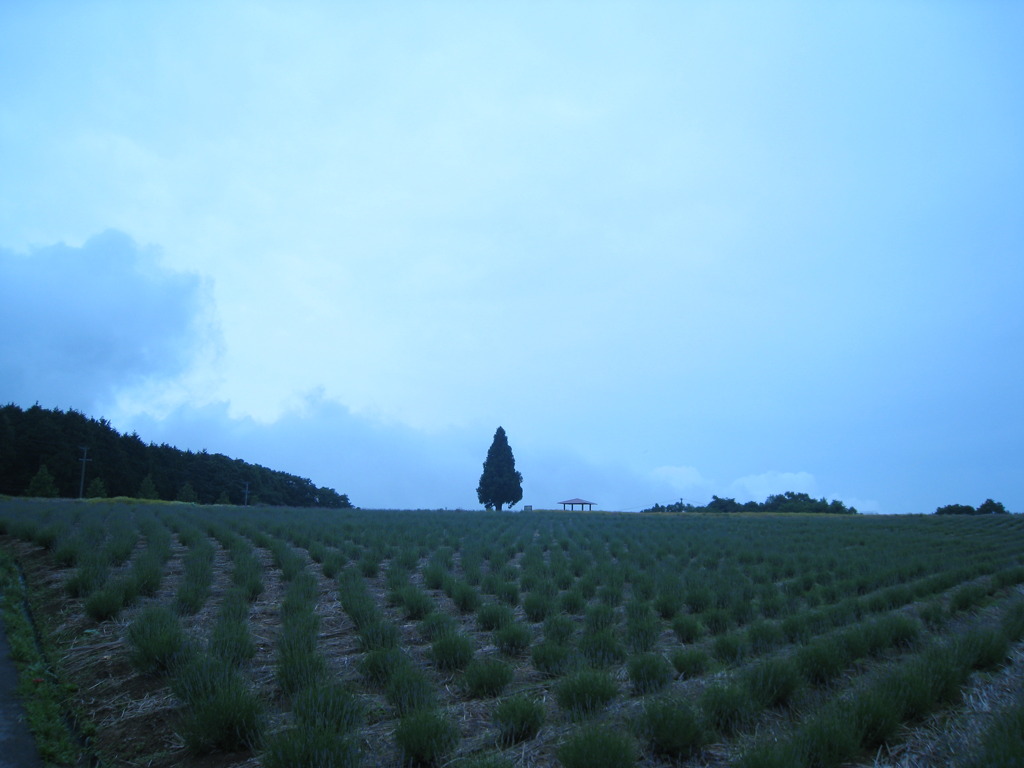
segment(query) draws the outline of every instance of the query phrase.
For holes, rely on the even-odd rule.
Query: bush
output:
[[[798,649],[795,658],[801,674],[812,684],[817,686],[824,685],[839,675],[847,665],[847,658],[843,649],[835,639],[830,637],[821,637]]]
[[[493,603],[489,603],[480,607],[477,612],[477,622],[480,629],[486,631],[492,631],[512,623],[514,620],[514,614],[510,606]]]
[[[128,629],[129,640],[133,649],[133,665],[143,673],[162,673],[167,671],[185,648],[185,635],[177,615],[164,605],[153,605],[142,610]]]
[[[718,684],[707,687],[700,698],[700,706],[708,726],[725,736],[729,736],[749,721],[753,713],[746,691],[736,684]]]
[[[676,616],[672,623],[672,629],[681,643],[694,643],[703,635],[704,629],[701,623],[697,617],[690,614],[681,614]]]
[[[453,633],[443,635],[434,641],[431,649],[433,661],[438,668],[445,671],[450,671],[462,669],[471,661],[474,651],[472,641],[464,635]]]
[[[364,711],[363,706],[354,695],[339,683],[329,683],[310,687],[298,693],[293,700],[292,709],[297,721],[308,729],[326,730],[339,734],[347,734],[357,729],[363,723]]]
[[[682,648],[674,651],[670,657],[671,664],[683,678],[690,678],[699,676],[707,670],[709,663],[708,655],[700,648]]]
[[[270,741],[262,757],[262,765],[266,768],[296,768],[300,766],[315,766],[315,768],[357,768],[360,764],[360,754],[357,740],[343,733],[337,733],[327,729],[289,728],[275,735]]]
[[[557,677],[569,671],[575,664],[575,657],[572,650],[567,646],[548,641],[533,646],[531,654],[533,664],[536,670],[547,677]]]
[[[458,730],[448,717],[434,710],[427,709],[410,713],[403,717],[399,723],[395,733],[396,740],[408,762],[414,765],[436,766],[456,747],[459,737]]]
[[[595,632],[584,634],[579,643],[580,651],[590,664],[597,667],[602,667],[620,663],[626,659],[626,651],[611,629],[603,629]]]
[[[637,757],[637,748],[632,738],[616,730],[599,726],[592,726],[579,729],[568,738],[557,751],[558,759],[565,768],[630,768],[635,765]]]
[[[509,656],[516,656],[522,653],[529,647],[532,637],[529,627],[517,622],[513,622],[502,627],[494,632],[494,641],[501,652]]]
[[[450,597],[453,601],[460,612],[464,614],[470,613],[477,610],[480,604],[480,596],[475,587],[465,582],[460,581],[453,585]]]
[[[173,687],[176,693],[186,704],[180,730],[185,743],[193,753],[202,754],[217,750],[234,751],[244,748],[255,748],[259,743],[264,725],[262,705],[257,696],[247,688],[244,682],[230,667],[216,660],[197,656],[183,664],[176,672]]]
[[[404,608],[406,618],[412,620],[419,620],[426,616],[435,610],[436,606],[432,598],[427,594],[414,585],[408,585],[400,590],[401,601]]]
[[[257,649],[248,626],[248,622],[222,619],[213,626],[209,643],[210,652],[215,656],[235,666],[239,666],[253,658]]]
[[[660,689],[667,685],[673,676],[672,667],[663,656],[653,653],[646,653],[630,658],[628,664],[628,673],[634,689],[637,694],[643,695]]]
[[[369,651],[386,648],[395,648],[399,645],[400,633],[398,627],[387,621],[379,619],[365,623],[359,631],[359,646],[362,651]]]
[[[503,700],[496,707],[493,718],[498,730],[497,743],[503,747],[509,747],[515,744],[529,739],[536,735],[544,721],[544,707],[542,703],[525,696],[515,696]]]
[[[386,685],[385,696],[401,717],[417,710],[430,709],[435,706],[435,692],[432,684],[421,671],[410,664],[400,666],[394,669]]]
[[[551,599],[546,595],[535,592],[530,592],[523,600],[523,608],[527,618],[531,622],[536,623],[545,620],[552,609],[553,603]]]
[[[773,707],[785,705],[789,702],[799,687],[801,680],[799,672],[795,664],[790,659],[769,659],[755,665],[744,673],[742,680],[751,698],[761,707]]]
[[[369,684],[381,687],[385,686],[397,670],[412,666],[411,661],[399,648],[386,648],[371,651],[365,655],[361,663],[361,672]]]
[[[641,717],[641,730],[649,740],[655,752],[675,760],[681,760],[689,757],[698,751],[704,743],[703,730],[698,719],[690,706],[684,701],[667,698],[653,700],[647,704]]]
[[[545,621],[544,626],[544,636],[547,641],[558,644],[563,644],[568,642],[573,635],[575,630],[575,624],[569,617],[561,614],[557,614],[548,617]]]
[[[618,693],[618,688],[615,682],[607,673],[597,670],[582,670],[562,679],[555,689],[555,697],[559,706],[575,717],[586,716],[606,706]]]
[[[498,696],[511,681],[513,677],[513,669],[499,659],[485,658],[472,660],[466,667],[462,678],[468,695],[473,698],[492,697]]]

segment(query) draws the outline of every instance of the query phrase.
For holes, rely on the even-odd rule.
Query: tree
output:
[[[32,497],[36,497],[53,498],[58,496],[59,492],[54,477],[43,463],[27,487],[25,495]]]
[[[940,515],[972,515],[977,514],[977,510],[973,507],[969,505],[957,504],[952,504],[937,508],[935,514]]]
[[[978,507],[977,514],[1009,514],[1002,503],[993,501],[992,499],[988,499]]]
[[[138,498],[143,499],[154,500],[160,498],[151,474],[147,474],[143,479],[138,490]]]
[[[503,428],[499,426],[496,431],[491,445],[488,451],[477,491],[478,499],[488,510],[494,508],[501,512],[503,504],[514,505],[522,499],[522,475],[515,468],[515,460]]]
[[[108,491],[106,485],[102,479],[98,477],[92,479],[86,491],[86,496],[89,498],[106,498],[108,495]]]
[[[187,481],[178,489],[177,499],[178,501],[190,503],[196,503],[198,499],[196,492],[191,482]]]

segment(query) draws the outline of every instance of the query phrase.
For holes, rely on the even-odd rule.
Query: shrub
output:
[[[573,636],[575,629],[574,622],[567,616],[561,614],[557,614],[548,617],[545,621],[544,626],[544,636],[546,640],[553,643],[562,644],[566,643]]]
[[[703,634],[704,628],[699,620],[696,616],[689,614],[681,614],[676,616],[672,623],[672,629],[681,643],[695,643]]]
[[[470,613],[477,610],[480,604],[480,596],[475,587],[465,582],[459,581],[453,585],[450,597],[453,601],[460,612],[464,614]]]
[[[111,579],[102,587],[91,593],[85,600],[84,607],[86,614],[95,621],[100,622],[115,618],[125,606],[133,602],[135,597],[134,584],[129,584],[125,579]]]
[[[846,653],[834,637],[821,637],[798,649],[795,657],[800,672],[811,684],[819,686],[827,683],[839,675],[847,664]]]
[[[606,706],[619,693],[615,682],[607,673],[597,670],[581,670],[561,680],[555,690],[555,697],[559,706],[575,717],[588,715]]]
[[[748,643],[753,654],[760,655],[767,653],[784,642],[784,632],[780,625],[760,619],[753,622],[748,626],[746,631]]]
[[[512,610],[509,606],[493,603],[489,603],[480,607],[477,612],[477,622],[480,629],[486,631],[493,631],[514,622],[514,615]]]
[[[673,675],[672,667],[664,657],[655,653],[645,653],[630,658],[628,664],[628,674],[636,693],[642,695],[661,689],[670,681]]]
[[[411,661],[399,648],[381,648],[368,652],[364,657],[361,663],[361,672],[370,684],[378,686],[385,686],[397,670],[411,666]]]
[[[525,696],[515,696],[503,700],[496,707],[493,718],[498,730],[497,743],[504,748],[531,738],[537,734],[544,721],[544,707],[542,703]]]
[[[742,680],[751,698],[762,707],[774,707],[787,704],[799,687],[801,680],[799,672],[795,664],[790,659],[769,659],[755,665],[744,673]]]
[[[262,765],[266,768],[295,768],[299,766],[316,766],[316,768],[357,768],[360,764],[360,754],[357,741],[343,733],[336,733],[327,729],[289,728],[275,735],[270,741],[262,757]]]
[[[747,651],[746,638],[741,632],[734,632],[733,633],[723,634],[715,638],[713,644],[713,653],[716,659],[728,664],[732,664],[738,662],[745,656]]]
[[[690,678],[699,676],[707,670],[709,663],[709,659],[706,652],[698,648],[684,648],[675,650],[671,655],[670,661],[680,675],[684,678]]]
[[[601,603],[586,608],[584,623],[584,629],[586,633],[593,633],[602,630],[612,628],[616,623],[616,617],[614,609],[611,606]]]
[[[457,727],[442,713],[428,709],[412,712],[404,716],[399,723],[395,733],[396,740],[408,762],[414,765],[437,765],[454,749],[458,742],[459,736]]]
[[[641,615],[630,618],[627,622],[626,635],[629,646],[635,652],[647,652],[653,648],[661,631],[661,625],[659,619],[651,610]]]
[[[433,685],[420,670],[411,665],[401,665],[393,670],[385,689],[385,695],[387,699],[395,708],[399,716],[404,716],[416,710],[429,709],[435,707],[435,694]]]
[[[546,595],[535,592],[530,592],[523,600],[523,608],[527,618],[531,622],[536,623],[545,620],[553,606],[552,600]]]
[[[187,703],[180,733],[191,752],[201,754],[217,750],[232,751],[257,747],[263,730],[263,708],[257,696],[247,688],[241,678],[225,665],[217,666],[217,662],[199,657],[183,666],[176,675],[174,689]]]
[[[239,666],[253,658],[256,651],[256,647],[246,621],[221,619],[213,626],[209,643],[210,652],[215,656],[235,666]]]
[[[700,706],[707,725],[727,737],[748,722],[753,713],[746,691],[736,684],[716,684],[705,689],[700,698]]]
[[[431,649],[433,661],[439,669],[447,671],[462,669],[471,661],[474,651],[472,641],[464,635],[455,633],[449,633],[443,635],[434,641]]]
[[[561,608],[565,613],[577,615],[583,612],[586,605],[586,599],[577,586],[563,593],[559,599],[559,603]]]
[[[704,743],[703,730],[698,719],[692,709],[686,702],[669,698],[655,699],[647,704],[642,715],[640,724],[642,733],[648,738],[655,752],[675,760],[685,759],[697,752]]]
[[[547,677],[557,677],[569,671],[575,665],[575,657],[570,647],[554,642],[546,641],[533,647],[531,653],[532,661],[536,670]]]
[[[359,645],[361,650],[370,651],[385,648],[394,648],[398,646],[400,637],[400,632],[394,624],[382,619],[367,622],[359,631]]]
[[[568,738],[557,751],[558,759],[565,768],[630,768],[636,764],[637,750],[635,742],[627,735],[607,727],[591,726],[579,729]]]
[[[166,605],[154,605],[143,609],[128,629],[129,640],[133,649],[133,664],[143,673],[165,673],[185,648],[185,635],[178,618]]]
[[[428,615],[422,619],[419,625],[420,633],[425,640],[429,641],[433,641],[445,635],[456,633],[458,625],[452,617],[445,613],[437,611]]]
[[[626,651],[611,629],[604,629],[591,633],[587,633],[580,639],[579,646],[580,652],[592,666],[601,667],[621,663],[626,657]]]
[[[510,656],[516,656],[522,653],[529,647],[532,637],[529,627],[517,622],[512,622],[500,628],[494,632],[495,643],[501,652]]]
[[[473,698],[492,697],[498,696],[511,681],[513,677],[513,670],[506,664],[498,659],[490,658],[472,660],[466,667],[462,678],[468,695]]]
[[[310,729],[327,730],[340,734],[347,734],[358,728],[363,721],[364,708],[354,695],[339,683],[329,683],[310,687],[300,691],[295,697],[291,707],[298,722]]]
[[[419,620],[426,616],[435,610],[436,606],[432,598],[427,594],[414,585],[408,585],[400,591],[401,599],[404,609],[406,618],[413,620]]]

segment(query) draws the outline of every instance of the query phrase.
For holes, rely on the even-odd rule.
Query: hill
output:
[[[73,410],[45,409],[37,405],[25,410],[13,404],[0,407],[0,493],[15,496],[24,495],[45,467],[53,482],[50,495],[78,497],[82,488],[89,489],[88,496],[134,496],[205,503],[256,503],[285,506],[351,508],[347,495],[313,484],[311,480],[202,450],[198,453],[163,444],[147,444],[136,434],[122,435],[104,419],[96,420]],[[88,448],[84,484],[82,476],[83,446]]]

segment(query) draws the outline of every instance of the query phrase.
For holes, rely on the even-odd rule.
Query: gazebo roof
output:
[[[594,503],[578,498],[567,500],[559,502],[557,503],[564,504],[592,504]]]

